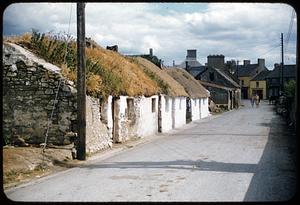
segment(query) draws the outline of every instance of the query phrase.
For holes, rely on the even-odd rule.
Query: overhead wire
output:
[[[44,155],[45,149],[47,145],[49,131],[52,123],[52,120],[55,108],[58,101],[57,99],[58,97],[60,87],[62,83],[62,81],[66,81],[65,80],[64,78],[60,78],[58,86],[53,104],[51,113],[50,118],[48,118],[46,134],[45,133],[45,138],[42,151],[43,153],[43,162],[44,160]],[[73,4],[71,4],[69,19],[68,32],[67,34],[66,47],[65,51],[63,64],[65,64],[66,60],[66,58],[68,50],[68,45],[70,37],[69,35],[70,31],[71,18],[72,14],[72,10]]]

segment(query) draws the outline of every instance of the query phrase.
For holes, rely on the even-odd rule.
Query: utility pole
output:
[[[77,116],[77,130],[79,139],[77,145],[77,159],[82,160],[86,160],[86,84],[85,57],[85,44],[86,46],[85,39],[85,3],[79,2],[81,3],[77,3],[77,107],[78,111]]]
[[[280,90],[282,95],[284,85],[283,84],[283,80],[284,64],[284,55],[283,40],[283,33],[281,33],[281,79]]]

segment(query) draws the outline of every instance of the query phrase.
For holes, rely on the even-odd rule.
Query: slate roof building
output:
[[[281,67],[279,64],[274,64],[274,69],[268,73],[267,77],[266,75],[265,77],[267,85],[267,93],[268,97],[272,96],[277,97],[280,95],[280,91],[281,81],[282,76]],[[290,80],[296,80],[296,65],[294,64],[290,65],[284,65],[283,72],[283,85]]]
[[[211,66],[206,66],[205,70],[198,74],[195,78],[196,79],[200,81],[203,86],[210,91],[211,94],[211,98],[216,105],[220,106],[224,106],[228,109],[238,108],[240,104],[240,87],[238,83],[236,82],[222,70],[216,68]]]
[[[262,71],[253,77],[250,81],[250,96],[257,94],[259,95],[260,99],[267,99],[267,89],[266,76],[271,72],[268,70],[264,70]]]
[[[235,74],[241,82],[241,88],[242,98],[245,99],[249,99],[247,98],[251,97],[250,92],[250,80],[259,73],[265,70],[268,70],[265,65],[265,59],[263,59],[259,58],[256,64],[252,64],[251,65],[250,60],[244,60],[244,64],[242,65],[237,65],[237,70],[236,68]]]
[[[181,63],[182,64],[177,65],[177,67],[184,69],[190,73],[194,77],[202,71],[204,70],[205,66],[202,65],[197,59],[197,50],[195,49],[190,49],[186,51],[188,52],[187,53],[186,60]]]

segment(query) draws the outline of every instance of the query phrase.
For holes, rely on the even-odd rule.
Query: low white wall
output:
[[[161,132],[166,132],[172,129],[172,104],[173,98],[168,96],[161,96]]]
[[[139,109],[139,114],[140,114],[137,119],[138,124],[137,129],[137,137],[143,137],[156,134],[158,131],[158,97],[156,94],[155,96],[147,97],[140,97],[138,106],[140,110]],[[155,100],[155,104],[153,110],[152,108],[152,104]],[[154,101],[151,100],[153,99]]]
[[[196,98],[198,99],[191,99],[191,105],[192,117],[192,121],[200,119],[200,99]]]
[[[201,98],[200,101],[200,114],[201,118],[204,118],[210,116],[209,108],[208,103],[208,98]]]
[[[173,122],[172,124],[172,128],[177,128],[183,126],[185,123],[186,125],[186,97],[174,97],[172,103],[172,118]]]
[[[92,153],[112,146],[112,140],[110,135],[109,134],[107,126],[101,120],[100,109],[100,104],[99,99],[93,98],[87,95],[86,100],[86,152],[88,153]]]
[[[120,98],[115,101],[115,114],[114,121],[115,119],[114,136],[114,142],[123,142],[135,138],[141,138],[147,136],[156,134],[158,131],[158,96],[144,97],[145,96],[137,97],[133,98],[133,97],[124,96],[120,96]],[[132,105],[128,105],[129,101],[131,101]],[[152,102],[154,107],[152,109]]]

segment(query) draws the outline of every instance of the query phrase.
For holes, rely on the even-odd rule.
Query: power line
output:
[[[287,48],[290,38],[292,31],[294,20],[295,15],[295,11],[293,10],[292,12],[290,21],[289,26],[287,37],[285,43],[286,44],[285,46],[285,50],[286,52]]]

